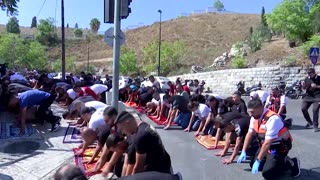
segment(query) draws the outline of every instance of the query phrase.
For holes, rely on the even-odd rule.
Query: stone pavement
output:
[[[5,139],[0,139],[0,180],[12,179],[17,180],[25,180],[52,179],[51,177],[61,165],[72,163],[74,164],[74,158],[72,148],[76,147],[80,144],[72,143],[74,144],[62,144],[63,140],[68,124],[62,119],[61,127],[57,132],[51,133],[50,130],[50,124],[40,125],[35,125],[37,132],[31,136],[25,137]],[[0,121],[7,121],[8,119],[12,120],[15,118],[13,114],[2,112],[0,114]],[[52,105],[52,109],[56,115],[61,115],[65,110],[56,105]],[[133,109],[122,106],[120,109],[125,109],[128,111],[135,112]],[[99,178],[90,178],[93,179],[101,179]]]
[[[36,126],[39,132],[29,137],[0,140],[0,180],[12,179],[19,180],[25,179],[29,180],[44,179],[51,179],[52,176],[61,165],[69,163],[74,163],[72,148],[77,146],[77,144],[63,144],[62,142],[67,126],[66,122],[62,122],[62,126],[60,130],[54,133],[48,132],[49,127]],[[223,159],[216,157],[212,154],[217,151],[210,151],[206,150],[196,142],[193,133],[186,133],[177,128],[165,131],[159,126],[150,121],[146,116],[140,114],[141,119],[150,123],[157,129],[167,150],[171,157],[174,172],[180,172],[185,180],[235,180],[239,179],[254,180],[258,180],[262,179],[261,175],[252,175],[248,164],[239,164],[223,165],[219,162]],[[294,119],[294,125],[291,131],[294,139],[294,146],[289,156],[296,156],[300,158],[302,169],[302,176],[295,179],[308,180],[313,180],[320,179],[320,148],[319,139],[320,133],[315,133],[311,130],[307,130],[303,128],[305,123],[300,110],[300,100],[289,100],[288,111],[288,116]],[[0,116],[0,120],[9,119],[14,118],[6,114],[1,112]],[[57,106],[53,106],[55,113],[59,114],[65,111]],[[121,107],[124,109],[133,112],[135,111],[130,108]],[[294,178],[286,177],[279,178],[289,180]],[[101,177],[97,176],[89,179],[101,179]]]

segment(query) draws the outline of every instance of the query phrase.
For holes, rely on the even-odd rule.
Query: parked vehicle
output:
[[[245,88],[245,82],[243,81],[239,81],[237,85],[237,89],[240,93],[241,91],[241,94],[245,96],[249,96],[251,92],[255,91],[260,90],[262,89],[262,85],[260,81],[259,82],[257,85],[254,85],[250,87]]]
[[[160,88],[163,90],[170,90],[170,85],[169,87],[168,82],[171,80],[165,77],[159,76],[154,76],[155,80],[157,80],[160,84]],[[152,84],[150,80],[148,79],[146,80],[141,83],[141,87],[153,86],[152,85]]]
[[[298,80],[296,81],[290,86],[286,88],[286,90],[285,94],[288,98],[293,99],[297,99],[302,96],[303,96],[302,84],[301,80]]]

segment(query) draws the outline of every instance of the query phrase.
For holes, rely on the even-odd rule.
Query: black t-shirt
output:
[[[171,169],[171,160],[169,155],[166,151],[162,143],[162,141],[159,135],[153,127],[152,127],[148,124],[144,122],[139,125],[138,130],[136,134],[135,140],[134,140],[136,152],[140,154],[146,154],[146,159],[144,169],[144,171],[154,171],[166,173],[170,173]]]
[[[96,131],[97,135],[98,142],[100,146],[103,146],[106,142],[107,139],[111,132],[111,129],[109,125],[102,125],[104,126],[99,126]]]
[[[135,145],[134,141],[135,137],[134,135],[129,137],[128,138],[128,148],[127,152],[128,158],[128,164],[133,165],[134,165],[136,161],[135,162],[136,158],[136,152]]]
[[[188,102],[184,97],[179,95],[176,95],[172,97],[173,101],[172,102],[172,107],[173,109],[177,109],[181,112],[189,112],[189,111],[187,106]]]
[[[218,114],[224,114],[228,112],[229,112],[229,108],[225,105],[223,103],[219,103],[218,110]]]
[[[149,93],[144,93],[139,96],[140,105],[145,106],[147,102],[151,102],[152,98],[153,100],[153,95]]]
[[[236,104],[234,104],[231,108],[231,112],[237,112],[247,114],[247,108],[245,104],[244,102],[243,104],[242,100],[240,103]]]
[[[222,117],[225,121],[230,122],[235,126],[235,130],[236,134],[238,137],[242,137],[246,136],[247,133],[249,128],[250,122],[251,117],[248,115],[243,113],[235,112],[231,112],[224,114]]]
[[[311,84],[314,83],[319,86],[320,84],[320,76],[316,76],[316,77],[312,79],[308,77],[306,78],[305,78],[306,94],[311,97],[320,97],[320,89],[317,88],[315,89],[311,87]]]
[[[180,180],[179,176],[178,175],[174,175],[165,173],[155,172],[144,172],[142,173],[138,173],[131,176],[127,176],[119,178],[117,179],[120,180]]]

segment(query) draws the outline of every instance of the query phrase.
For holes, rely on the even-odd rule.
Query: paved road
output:
[[[249,168],[249,164],[238,164],[224,165],[220,162],[222,158],[214,156],[214,153],[219,150],[206,150],[196,142],[193,136],[193,133],[186,133],[181,130],[169,130],[165,131],[159,126],[153,123],[153,124],[158,130],[161,136],[167,150],[171,156],[175,173],[176,172],[181,172],[185,180],[193,180],[197,179],[202,180],[234,180],[238,179],[255,180],[263,179],[261,175],[252,175]],[[313,179],[320,179],[320,146],[319,142],[320,137],[320,133],[314,133],[313,130],[308,130],[304,129],[305,122],[300,109],[301,100],[289,100],[288,111],[288,117],[293,118],[294,122],[293,130],[291,132],[294,139],[293,149],[291,150],[289,155],[293,157],[295,156],[300,157],[302,169],[302,176],[296,179],[310,180]],[[280,179],[294,179],[287,176]]]
[[[0,180],[12,179],[19,180],[24,180],[51,179],[51,177],[60,166],[67,163],[74,163],[73,156],[71,149],[77,146],[76,144],[62,144],[62,140],[67,126],[64,121],[63,126],[60,131],[53,133],[47,133],[48,127],[37,126],[38,133],[26,138],[13,139],[7,140],[0,140]],[[164,131],[161,127],[154,124],[144,115],[141,115],[142,119],[153,124],[158,129],[167,150],[171,156],[174,171],[182,173],[184,180],[236,180],[240,179],[253,180],[257,180],[262,179],[260,175],[251,175],[248,164],[240,164],[224,165],[219,162],[223,159],[214,156],[214,150],[210,151],[206,150],[195,141],[192,133],[186,133],[180,130],[172,130]],[[296,179],[307,180],[311,180],[320,179],[320,150],[319,139],[320,133],[315,133],[311,130],[306,130],[302,127],[306,124],[299,109],[300,105],[300,100],[289,100],[288,110],[289,112],[288,116],[294,118],[294,130],[291,131],[294,139],[294,146],[289,155],[300,157],[303,170],[301,177]],[[14,118],[9,115],[0,112],[0,121]],[[56,113],[60,114],[63,110],[58,107],[54,106]],[[291,178],[280,178],[286,180]]]

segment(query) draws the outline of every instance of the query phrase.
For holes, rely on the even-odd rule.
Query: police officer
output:
[[[262,171],[262,176],[268,180],[273,179],[277,177],[287,170],[291,170],[291,175],[294,177],[298,177],[300,174],[300,161],[296,158],[290,159],[287,155],[292,145],[292,138],[288,130],[284,125],[283,121],[279,115],[269,109],[265,109],[261,101],[259,100],[252,100],[248,102],[248,111],[252,117],[251,117],[249,129],[245,139],[244,145],[240,156],[239,157],[237,162],[240,163],[246,159],[246,152],[253,138],[256,136],[260,142],[260,148],[257,153],[255,157],[251,161],[250,165],[252,169],[252,174],[256,174],[260,171]]]

